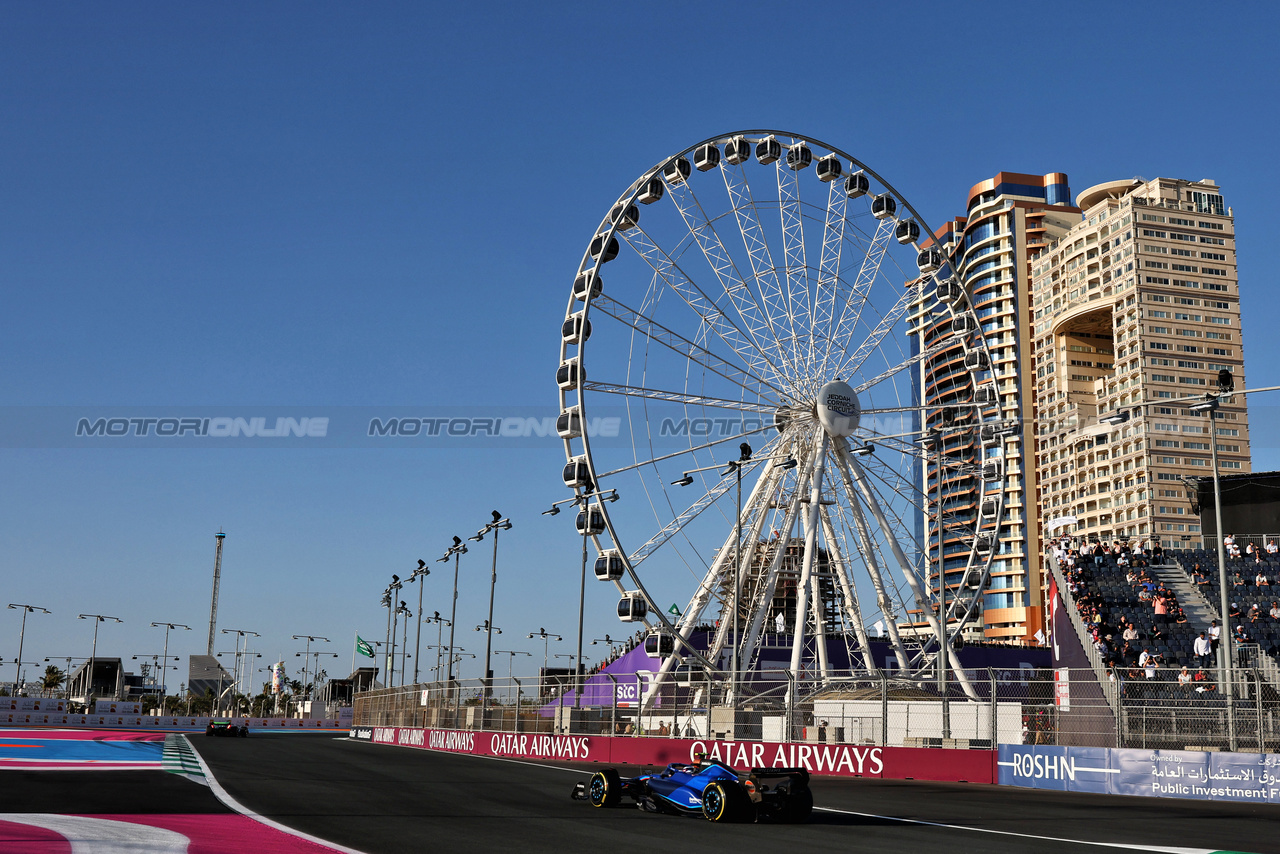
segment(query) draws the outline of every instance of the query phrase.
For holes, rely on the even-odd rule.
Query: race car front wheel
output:
[[[750,798],[740,785],[724,780],[714,780],[704,789],[702,799],[703,814],[709,820],[715,822],[739,822],[749,820],[753,808]]]
[[[617,771],[613,769],[605,769],[592,775],[588,788],[589,798],[594,807],[614,807],[621,801],[622,787],[620,777]]]

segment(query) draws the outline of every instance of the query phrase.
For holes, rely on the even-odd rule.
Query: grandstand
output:
[[[1195,549],[1164,554],[1161,561],[1152,563],[1150,555],[1130,557],[1127,547],[1090,554],[1087,545],[1083,555],[1079,549],[1065,549],[1060,560],[1050,559],[1048,569],[1057,581],[1060,597],[1118,723],[1117,746],[1182,748],[1223,747],[1226,743],[1226,695],[1219,684],[1220,674],[1215,663],[1201,669],[1194,653],[1194,641],[1201,631],[1208,631],[1210,620],[1217,619],[1216,555]],[[1244,561],[1238,561],[1243,584],[1234,587],[1231,599],[1245,615],[1253,601],[1259,601],[1259,617],[1242,621],[1251,643],[1238,645],[1234,723],[1243,743],[1257,743],[1259,747],[1280,745],[1280,671],[1274,659],[1280,639],[1280,619],[1270,617],[1271,601],[1280,601],[1280,589],[1275,576],[1280,570],[1280,557],[1264,563],[1271,587],[1252,585],[1257,570],[1251,562],[1244,580]],[[1212,580],[1197,584],[1191,573],[1198,562]],[[1156,657],[1155,667],[1145,667],[1138,659],[1145,649]],[[1123,633],[1130,625],[1137,636],[1126,648]],[[1164,598],[1166,614],[1156,614],[1155,599]],[[1184,665],[1187,669],[1186,682],[1178,680]],[[1229,561],[1229,580],[1236,573]],[[1241,620],[1231,619],[1232,632]]]

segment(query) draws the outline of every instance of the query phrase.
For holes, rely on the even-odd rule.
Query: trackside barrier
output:
[[[998,784],[1061,791],[1280,804],[1280,755],[1272,754],[1035,745],[1002,745],[997,748]]]
[[[816,775],[909,779],[990,784],[995,781],[995,751],[769,742],[591,735],[564,735],[391,727],[355,726],[349,736],[358,741],[474,755],[630,765],[664,765],[671,762],[691,762],[701,752],[739,768],[756,767],[803,767]]]
[[[94,728],[99,727],[152,728],[159,729],[184,728],[205,728],[212,718],[206,717],[171,716],[155,716],[131,714],[68,714],[59,712],[27,711],[18,712],[0,711],[0,726],[49,726]],[[339,721],[335,719],[249,718],[249,730],[272,728],[322,729],[339,729]],[[213,720],[228,720],[224,717]]]

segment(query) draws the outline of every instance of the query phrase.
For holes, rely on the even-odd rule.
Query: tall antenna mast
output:
[[[216,535],[215,563],[213,577],[212,594],[207,651],[207,655],[214,656],[214,650],[216,618],[219,598],[220,572],[224,539],[226,535],[221,530]]]

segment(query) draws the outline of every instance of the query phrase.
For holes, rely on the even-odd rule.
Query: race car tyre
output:
[[[206,727],[205,736],[215,736],[215,729],[211,726]]]
[[[621,799],[622,793],[622,785],[618,772],[613,769],[605,769],[592,775],[588,788],[590,801],[594,807],[610,807],[617,806]]]
[[[790,794],[784,803],[782,814],[783,820],[789,823],[803,823],[808,821],[813,809],[813,797],[811,791],[806,787]]]
[[[702,797],[702,807],[704,816],[709,820],[715,822],[741,822],[750,820],[753,808],[750,798],[741,786],[733,782],[722,780],[714,780],[704,789]]]
[[[247,728],[241,727],[238,732],[238,736],[242,738],[247,737],[248,732]]]

